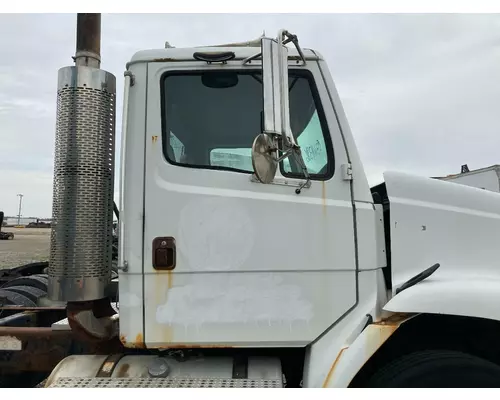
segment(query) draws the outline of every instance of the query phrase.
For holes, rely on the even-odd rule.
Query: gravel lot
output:
[[[50,229],[46,228],[7,228],[3,227],[1,231],[9,232],[13,232],[15,236],[13,240],[0,240],[0,269],[13,267],[31,262],[40,261],[48,261],[50,248]]]

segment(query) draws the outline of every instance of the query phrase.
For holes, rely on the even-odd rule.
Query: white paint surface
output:
[[[167,299],[165,303],[157,307],[156,316],[157,323],[169,325],[177,324],[187,326],[201,326],[206,323],[234,324],[235,323],[260,325],[289,324],[296,322],[303,322],[308,323],[313,319],[314,311],[312,302],[306,298],[300,285],[287,283],[279,274],[250,274],[246,275],[234,274],[220,277],[211,275],[194,278],[189,285],[172,288],[167,294]]]
[[[252,183],[248,174],[234,172],[186,168],[170,165],[162,154],[160,77],[168,69],[199,69],[214,68],[203,63],[178,61],[174,63],[152,63],[148,65],[148,108],[146,133],[145,210],[143,253],[144,277],[145,340],[148,347],[163,346],[170,343],[197,344],[230,343],[237,346],[304,345],[313,340],[345,312],[355,302],[355,259],[353,217],[350,183],[343,180],[338,172],[327,182],[313,182],[311,187],[296,195],[293,187]],[[337,121],[316,62],[310,61],[307,65],[316,80],[327,119],[335,153],[335,169],[340,172],[340,166],[348,161]],[[152,267],[152,240],[161,236],[174,236],[177,244],[176,268],[169,274],[157,274]],[[373,209],[369,206],[359,206],[368,230],[374,226]],[[240,61],[230,61],[224,69],[241,68]],[[376,254],[366,265],[376,264]],[[368,187],[357,185],[367,191]]]
[[[120,293],[120,298],[119,298],[121,306],[127,308],[134,308],[141,307],[142,305],[142,301],[141,297],[140,297],[134,293],[126,292],[122,292],[124,293]]]
[[[500,194],[470,187],[428,178],[415,177],[410,175],[391,172],[384,174],[390,199],[392,276],[393,284],[395,288],[436,263],[440,263],[440,268],[433,276],[437,277],[442,276],[453,277],[477,275],[482,276],[499,276],[500,248]]]
[[[490,275],[469,275],[457,273],[454,277],[439,270],[435,274],[418,284],[403,291],[394,297],[385,305],[384,309],[395,312],[426,313],[434,313],[452,315],[486,318],[500,321],[500,310],[498,306],[500,302],[500,277],[492,271]]]
[[[306,355],[304,373],[304,387],[310,388],[331,387],[347,387],[352,377],[366,361],[370,355],[357,345],[355,351],[349,351],[350,354],[341,355],[342,350],[351,347],[358,339],[361,332],[366,325],[368,314],[376,318],[379,312],[379,298],[383,293],[384,288],[381,279],[381,270],[365,271],[359,274],[359,302],[357,307],[353,310],[318,341],[308,347]]]
[[[120,334],[128,340],[133,341],[139,333],[143,334],[144,329],[143,318],[143,264],[142,233],[144,226],[143,216],[144,196],[142,189],[144,184],[144,163],[145,117],[146,87],[145,83],[146,65],[142,64],[131,66],[130,70],[136,78],[136,84],[130,87],[129,98],[128,123],[126,146],[121,154],[125,154],[124,173],[120,175],[120,201],[124,208],[120,209],[119,228],[124,240],[121,247],[123,254],[119,254],[118,263],[121,267],[126,260],[128,264],[128,271],[124,273],[119,271],[120,325],[119,323]],[[135,295],[141,302],[137,303]]]
[[[186,270],[202,271],[207,270],[238,270],[243,266],[253,249],[255,232],[252,220],[247,210],[242,203],[232,198],[214,197],[209,198],[200,196],[194,199],[181,210],[179,221],[178,248],[187,261]]]
[[[146,332],[150,347],[172,343],[229,344],[233,346],[259,346],[264,347],[281,343],[286,339],[289,346],[304,345],[310,342],[310,337],[317,337],[330,325],[330,321],[340,317],[345,310],[355,302],[354,271],[338,272],[333,271],[312,273],[290,272],[281,272],[277,273],[261,272],[226,273],[220,272],[174,274],[146,275],[147,288],[145,302],[154,306],[145,308],[149,328]],[[334,292],[330,289],[338,285]],[[170,280],[172,287],[168,288]]]

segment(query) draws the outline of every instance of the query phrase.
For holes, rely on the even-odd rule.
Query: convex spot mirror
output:
[[[257,135],[252,146],[252,153],[251,153],[254,172],[259,181],[267,184],[272,182],[276,174],[278,163],[276,155],[277,154],[272,138],[268,135],[264,133]]]

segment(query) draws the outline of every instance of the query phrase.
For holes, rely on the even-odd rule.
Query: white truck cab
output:
[[[87,378],[85,385],[133,385],[142,379],[142,386],[265,386],[341,387],[356,386],[491,386],[500,383],[500,345],[488,341],[499,332],[500,270],[500,195],[462,186],[398,173],[386,173],[384,184],[371,189],[326,62],[316,50],[301,49],[295,36],[281,30],[277,38],[262,38],[255,42],[200,48],[169,48],[137,52],[127,64],[122,131],[119,238],[119,337],[125,349],[136,351],[113,360],[103,356],[77,355],[63,360],[49,378],[48,386],[68,385],[68,379]],[[180,353],[190,354],[189,358],[175,358]],[[111,373],[101,375],[105,364]]]

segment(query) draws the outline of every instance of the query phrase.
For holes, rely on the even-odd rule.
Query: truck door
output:
[[[299,170],[287,160],[282,164],[275,184],[262,185],[252,179],[251,145],[256,135],[261,132],[262,88],[259,69],[243,68],[240,61],[230,61],[222,69],[201,62],[149,63],[148,69],[145,181],[144,268],[145,340],[147,347],[166,347],[178,345],[235,346],[276,346],[282,344],[301,346],[311,342],[342,316],[355,303],[356,281],[352,200],[349,183],[340,176],[341,165],[347,162],[344,145],[316,62],[307,63],[308,70],[298,68],[290,72],[290,102],[292,130],[303,150],[305,161],[313,179],[311,187],[296,195],[294,185],[302,181]]]

